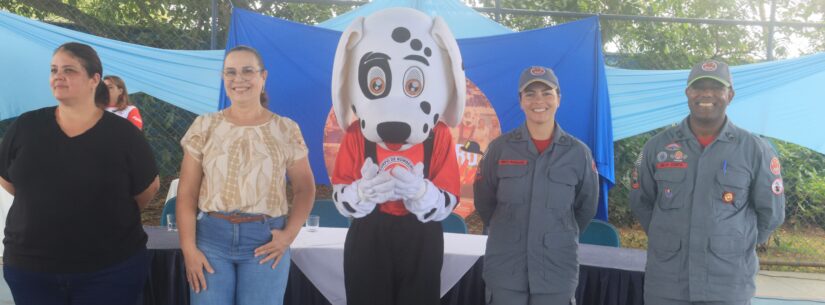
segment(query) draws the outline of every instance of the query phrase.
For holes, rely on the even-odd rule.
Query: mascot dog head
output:
[[[377,12],[365,18],[359,16],[344,32],[337,47],[333,68],[332,87],[334,112],[341,128],[346,130],[353,113],[358,117],[361,131],[366,139],[393,150],[404,150],[415,144],[424,142],[440,119],[451,126],[455,126],[461,121],[466,97],[466,83],[458,46],[446,23],[439,17],[432,18],[417,10],[406,8],[393,8]]]

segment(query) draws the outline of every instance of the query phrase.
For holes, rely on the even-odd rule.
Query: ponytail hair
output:
[[[105,109],[109,102],[109,98],[110,98],[108,89],[103,81],[101,79],[95,89],[95,95],[94,100],[95,104],[98,108]]]

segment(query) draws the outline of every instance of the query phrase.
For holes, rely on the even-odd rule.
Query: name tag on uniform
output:
[[[529,161],[525,160],[499,160],[498,163],[500,165],[527,165]]]
[[[656,168],[658,169],[671,168],[687,168],[688,164],[685,162],[660,162],[656,164]]]

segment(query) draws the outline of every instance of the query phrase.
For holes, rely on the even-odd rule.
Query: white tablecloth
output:
[[[346,304],[343,269],[343,250],[347,229],[341,228],[329,228],[321,227],[315,232],[309,232],[304,227],[292,245],[292,260],[323,295],[334,305],[342,305]],[[477,261],[485,252],[486,236],[479,235],[444,233],[444,259],[441,274],[441,296],[447,293]]]
[[[344,285],[343,264],[343,250],[347,229],[321,227],[315,232],[308,232],[304,227],[292,245],[292,261],[323,295],[334,305],[346,305]],[[445,252],[441,277],[441,296],[444,296],[459,281],[484,253],[486,244],[486,236],[479,235],[444,233]],[[637,249],[619,248],[580,244],[578,253],[580,265],[637,272],[644,272],[646,257],[645,251]],[[144,227],[149,237],[147,245],[149,249],[179,249],[178,232],[167,232],[165,227]],[[186,277],[175,277],[180,281]]]

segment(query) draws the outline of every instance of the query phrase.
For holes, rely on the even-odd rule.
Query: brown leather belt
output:
[[[215,212],[208,212],[207,214],[211,217],[220,218],[228,221],[233,224],[253,222],[264,222],[268,218],[264,215],[246,216],[242,215],[232,214],[228,215]]]

